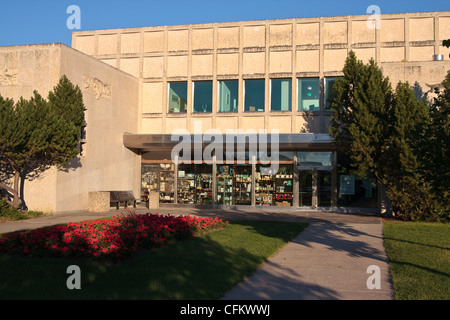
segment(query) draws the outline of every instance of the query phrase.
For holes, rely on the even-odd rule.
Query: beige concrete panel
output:
[[[212,117],[192,117],[190,121],[191,121],[191,128],[192,133],[203,133],[207,130],[213,129],[212,128]]]
[[[395,62],[393,61],[399,62],[405,59],[405,48],[403,47],[388,47],[386,48],[381,48],[381,62]]]
[[[340,21],[338,22],[325,22],[324,25],[324,43],[327,44],[347,43],[348,40],[347,35],[348,37],[347,22],[345,21]]]
[[[320,68],[320,54],[319,50],[307,50],[303,51],[297,51],[296,56],[297,61],[296,62],[296,72],[319,72]]]
[[[168,32],[168,50],[171,51],[186,51],[188,50],[188,46],[189,34],[188,30],[171,30],[169,31]]]
[[[93,35],[91,36],[80,36],[76,37],[76,45],[75,49],[76,49],[89,55],[95,55],[95,36]]]
[[[410,47],[410,56],[409,60],[412,61],[431,61],[433,60],[434,50],[434,46],[425,46],[423,47]]]
[[[121,36],[121,53],[138,53],[141,51],[140,42],[140,38],[141,34],[139,33],[123,33]]]
[[[164,58],[162,57],[147,57],[143,59],[143,76],[144,78],[148,78],[163,77],[164,68]]]
[[[145,32],[144,35],[144,52],[163,52],[164,50],[164,32],[162,31],[159,31],[155,32]]]
[[[450,48],[449,48],[443,46],[439,46],[439,53],[443,55],[444,56],[444,60],[450,60]]]
[[[352,21],[352,43],[363,43],[374,42],[376,41],[375,37],[375,33],[376,29],[375,28],[371,29],[367,27],[367,21],[365,20],[363,21]]]
[[[128,58],[124,59],[120,59],[120,68],[121,70],[130,74],[138,78],[140,77],[140,59],[138,58]]]
[[[102,60],[101,61],[115,68],[117,68],[117,59],[104,59]]]
[[[381,42],[388,42],[405,41],[405,32],[404,19],[391,19],[389,20],[381,20]]]
[[[353,48],[355,49],[351,49],[355,52],[357,59],[361,60],[365,63],[368,63],[372,57],[375,61],[376,59],[376,48]]]
[[[268,128],[268,132],[270,132],[274,130],[278,130],[280,134],[281,133],[292,133],[291,118],[290,116],[270,116],[269,119]]]
[[[255,53],[244,53],[243,56],[243,73],[246,74],[261,74],[265,73],[265,52],[259,52]]]
[[[186,130],[187,128],[187,118],[183,117],[184,118],[166,118],[166,127],[165,134],[171,134],[175,132],[175,130]]]
[[[227,129],[236,130],[238,129],[238,117],[228,117],[230,116],[223,117],[217,116],[216,119],[216,123],[215,128],[221,132],[225,134]]]
[[[192,32],[192,50],[209,49],[213,49],[214,39],[214,30],[212,29],[194,29]]]
[[[295,120],[296,124],[296,133],[319,133],[320,131],[320,120],[319,116],[315,115],[304,115],[300,116],[296,116]]]
[[[284,52],[270,52],[270,73],[275,73],[292,72],[292,52],[290,51],[286,51]]]
[[[186,77],[188,73],[188,57],[186,56],[170,56],[168,57],[167,68],[167,76],[170,77]]]
[[[235,53],[237,54],[218,54],[217,57],[217,74],[222,75],[234,75],[239,74],[239,54]]]
[[[192,58],[192,75],[212,75],[213,73],[213,55],[193,55]]]
[[[419,41],[434,40],[434,18],[430,17],[431,18],[409,18],[409,41]]]
[[[163,119],[161,118],[143,118],[142,121],[142,130],[141,134],[161,134],[162,132],[162,123]]]
[[[155,83],[143,83],[142,86],[143,95],[143,100],[142,107],[143,105],[142,113],[161,113],[165,111],[165,108],[163,108],[163,98],[164,90],[162,81]]]
[[[116,34],[107,34],[103,35],[99,35],[98,38],[98,55],[111,54],[117,54],[118,35]]]
[[[290,24],[287,24],[283,25],[270,25],[269,28],[270,46],[291,46],[292,44],[292,25]]]
[[[324,50],[324,70],[325,72],[330,71],[342,71],[343,68],[347,57],[347,49],[336,49],[334,50]]]
[[[299,23],[296,27],[296,44],[299,45],[318,45],[320,40],[320,27],[319,23]]]
[[[443,40],[450,39],[450,17],[439,17],[439,40],[441,41]]]
[[[264,124],[264,116],[253,117],[251,116],[242,116],[241,119],[241,127],[238,129],[241,129],[245,131],[248,130],[255,130],[257,131],[261,129],[265,129]]]
[[[246,47],[265,47],[265,27],[266,26],[263,25],[259,26],[252,26],[244,27],[243,30],[243,46]]]
[[[228,27],[226,28],[218,28],[217,34],[218,38],[218,48],[239,48],[239,36],[240,36],[238,27]]]

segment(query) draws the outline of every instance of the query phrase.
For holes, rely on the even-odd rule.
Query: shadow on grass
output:
[[[257,267],[305,228],[306,224],[279,222],[245,221],[231,223],[229,227],[198,238],[194,238],[160,249],[144,252],[118,265],[111,265],[81,260],[54,258],[30,258],[6,256],[0,257],[0,299],[155,299],[171,300],[182,299],[190,300],[219,299],[234,286],[253,273]],[[81,290],[69,290],[65,284],[68,278],[67,267],[74,264],[81,268]]]

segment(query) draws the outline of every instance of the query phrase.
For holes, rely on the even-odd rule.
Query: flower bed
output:
[[[32,230],[16,232],[4,235],[0,239],[0,253],[40,256],[86,257],[120,259],[131,255],[140,248],[157,248],[171,242],[184,239],[225,226],[227,222],[217,218],[202,218],[191,216],[177,216],[152,214],[137,215],[133,214],[109,219],[101,219],[60,225]]]

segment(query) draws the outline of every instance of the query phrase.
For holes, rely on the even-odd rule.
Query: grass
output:
[[[0,256],[0,299],[134,299],[197,300],[204,299],[213,300],[221,298],[225,293],[255,271],[259,266],[302,231],[307,224],[270,221],[231,221],[228,227],[222,230],[215,231],[203,236],[187,240],[156,250],[144,252],[118,265],[111,265],[87,261],[50,258],[30,258],[11,256]],[[67,267],[74,264],[81,268],[81,290],[69,290],[65,284],[68,278]]]
[[[441,224],[410,222],[384,222],[384,234],[385,246],[389,260],[396,300],[450,300],[450,224]]]

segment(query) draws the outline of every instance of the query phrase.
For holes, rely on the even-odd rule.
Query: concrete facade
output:
[[[140,158],[122,145],[122,132],[135,132],[138,127],[137,101],[139,94],[138,81],[135,77],[116,69],[74,49],[61,44],[49,44],[9,47],[0,47],[0,65],[4,68],[3,73],[11,75],[0,83],[0,95],[16,100],[21,96],[28,99],[36,89],[44,98],[57,83],[64,73],[72,83],[79,86],[83,93],[83,98],[86,109],[85,117],[87,122],[85,143],[82,154],[73,161],[65,171],[50,169],[34,181],[26,181],[24,193],[27,206],[31,209],[49,212],[60,212],[86,210],[88,206],[88,192],[93,191],[124,190],[138,190],[139,168]]]
[[[320,78],[322,87],[326,78],[339,76],[349,51],[353,50],[359,59],[367,63],[371,57],[383,68],[384,74],[392,78],[394,87],[398,80],[408,80],[413,84],[418,81],[424,92],[429,91],[428,82],[440,83],[446,75],[439,70],[436,74],[434,69],[448,69],[450,50],[442,46],[442,40],[450,38],[450,12],[432,12],[426,13],[388,14],[381,16],[381,29],[369,28],[367,24],[368,15],[236,22],[192,25],[164,26],[128,29],[86,31],[73,33],[72,44],[74,48],[135,76],[140,80],[139,114],[141,134],[171,134],[174,129],[184,128],[193,133],[195,120],[202,124],[203,132],[213,127],[223,132],[227,129],[264,129],[268,130],[277,129],[282,133],[297,133],[302,132],[327,133],[330,114],[326,109],[322,90],[319,111],[307,112],[297,110],[297,78]],[[292,78],[292,111],[270,111],[270,80],[278,78]],[[265,79],[265,107],[263,112],[245,112],[243,107],[244,101],[244,82],[249,79]],[[212,113],[192,113],[193,81],[213,80],[213,102]],[[218,112],[218,84],[219,80],[239,80],[238,112]],[[187,112],[183,114],[169,114],[168,109],[168,82],[187,81]],[[436,67],[425,72],[398,72],[399,68],[407,70],[432,61],[435,54],[442,54],[445,60],[431,62]]]
[[[53,212],[88,210],[90,193],[112,190],[132,190],[139,199],[141,192],[141,151],[124,147],[124,134],[166,136],[179,128],[203,133],[209,129],[216,129],[223,133],[230,129],[277,131],[282,134],[315,134],[319,136],[327,134],[331,112],[326,106],[327,80],[340,76],[349,51],[353,50],[359,59],[367,62],[372,58],[378,63],[394,87],[400,81],[409,81],[419,95],[432,97],[434,87],[439,86],[450,68],[449,49],[442,46],[442,40],[450,38],[450,12],[387,14],[381,16],[381,28],[377,29],[366,24],[369,15],[252,21],[73,32],[72,48],[59,44],[21,46],[0,48],[0,94],[17,100],[21,96],[28,98],[35,89],[45,97],[63,74],[82,89],[86,108],[87,133],[83,152],[66,171],[49,170],[40,179],[25,183],[25,196],[29,209]],[[300,79],[317,79],[320,87],[317,107],[307,110],[299,105]],[[194,111],[194,86],[201,82],[211,82],[212,108],[207,112]],[[264,80],[264,103],[260,108],[246,107],[246,82],[251,80]],[[222,103],[219,88],[222,81],[235,81],[238,87],[234,103],[237,108],[225,112],[218,107]],[[289,90],[289,108],[282,107],[274,111],[271,101],[275,80],[289,80],[289,87],[282,83],[280,91]],[[186,83],[186,97],[182,102],[186,112],[169,112],[172,97],[169,86],[175,83]],[[297,150],[309,151],[307,145],[299,145],[292,150],[293,190],[294,196],[300,192],[297,164]],[[336,153],[331,175],[332,205],[336,204],[338,178],[336,172]],[[217,200],[216,166],[213,166],[213,203]],[[252,204],[255,203],[255,165],[252,174]],[[313,184],[317,187],[320,175],[315,170],[312,174]],[[299,205],[299,199],[294,197],[294,208]],[[435,55],[442,55],[443,59],[436,62]]]

